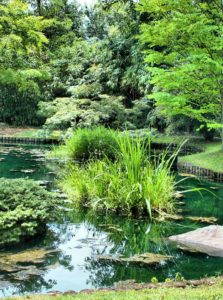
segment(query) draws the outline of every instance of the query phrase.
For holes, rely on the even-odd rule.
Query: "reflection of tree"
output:
[[[164,280],[168,275],[169,269],[167,265],[163,269],[157,268],[135,266],[124,264],[106,263],[93,258],[97,255],[124,255],[126,258],[134,255],[148,252],[157,253],[170,254],[170,250],[164,239],[167,236],[172,232],[172,223],[155,224],[149,225],[146,219],[140,219],[124,218],[110,215],[104,216],[97,216],[92,212],[85,211],[76,213],[72,212],[69,217],[77,222],[85,222],[86,225],[94,231],[96,236],[100,232],[106,232],[107,238],[108,246],[101,249],[93,247],[91,257],[86,258],[85,268],[90,274],[88,281],[91,284],[96,287],[112,286],[116,281],[134,279],[141,281],[148,282],[151,278],[155,276],[161,280]]]
[[[32,292],[33,293],[39,293],[44,289],[49,290],[47,289],[52,289],[52,288],[56,283],[56,281],[52,280],[47,280],[49,281],[44,280],[44,278],[40,276],[34,276],[28,280],[24,280],[21,284],[16,284],[16,288],[15,292],[13,292],[14,295],[28,293]]]
[[[14,294],[31,293],[29,292],[35,293],[40,292],[44,289],[51,289],[57,282],[51,279],[47,280],[44,278],[48,271],[58,265],[62,266],[68,270],[72,270],[73,266],[71,264],[71,256],[67,255],[58,249],[59,244],[61,243],[61,238],[63,241],[70,238],[70,234],[67,229],[67,225],[66,223],[62,225],[55,226],[54,230],[49,230],[46,236],[41,239],[36,240],[29,243],[29,247],[20,246],[15,253],[19,253],[21,251],[31,250],[36,248],[43,249],[47,249],[51,250],[55,249],[55,251],[49,252],[43,260],[36,264],[34,263],[32,264],[28,263],[24,265],[28,270],[34,268],[34,274],[32,275],[26,273],[26,269],[21,271],[21,281],[19,278],[20,272],[12,273],[8,273],[4,274],[4,280],[11,282],[15,288]]]
[[[78,213],[72,212],[69,217],[77,222],[85,222],[86,226],[90,227],[94,231],[96,236],[100,232],[106,232],[108,242],[113,245],[111,251],[110,249],[110,254],[121,254],[127,257],[137,254],[148,252],[160,253],[167,254],[168,250],[165,242],[164,241],[164,237],[168,236],[172,231],[172,223],[154,224],[150,225],[146,219],[139,219],[125,218],[114,216],[109,215],[101,216],[95,216],[95,213],[90,211],[83,211]]]
[[[185,214],[188,215],[208,217],[215,217],[219,219],[219,224],[223,223],[223,200],[222,202],[223,190],[222,185],[201,181],[197,179],[190,178],[180,184],[182,185],[181,190],[186,190],[196,188],[202,188],[202,190],[198,192],[194,191],[186,194],[185,205],[186,203],[185,210]],[[217,190],[209,189],[214,186]]]
[[[126,264],[116,264],[100,262],[96,260],[92,260],[92,258],[87,258],[85,268],[90,274],[87,284],[88,283],[92,284],[96,288],[102,287],[113,286],[115,282],[134,279],[139,282],[149,282],[153,276],[157,277],[159,280],[163,280],[167,277],[168,269],[164,269],[163,271],[159,269],[148,267],[146,268],[134,266],[130,266]]]

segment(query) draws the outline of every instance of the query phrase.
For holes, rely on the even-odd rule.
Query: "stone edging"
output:
[[[4,136],[0,136],[0,143],[9,143],[32,144],[59,144],[59,141],[57,139],[43,138],[37,138],[19,137],[14,137]]]
[[[209,279],[207,278],[208,279],[177,281],[173,281],[158,283],[137,283],[133,280],[125,281],[115,284],[115,287],[111,288],[89,289],[85,289],[78,292],[71,290],[65,292],[55,291],[51,291],[46,294],[53,296],[60,295],[65,295],[86,294],[93,294],[97,292],[107,292],[118,291],[139,290],[153,289],[164,288],[181,288],[192,287],[194,288],[202,286],[212,286],[216,284],[216,280]],[[220,279],[223,280],[223,278]]]
[[[221,183],[223,183],[223,173],[219,172],[215,172],[211,170],[196,166],[190,163],[184,162],[182,162],[177,159],[176,167],[179,172],[191,174],[201,178],[205,180]],[[184,156],[197,153],[200,153],[204,151],[202,148],[200,148],[188,145],[184,145],[181,150],[179,156]],[[179,146],[179,145],[172,143],[174,144],[162,143],[152,143],[152,147],[154,147],[154,149],[161,149],[159,150],[166,149],[170,149],[170,151],[172,151],[176,150]]]
[[[211,171],[211,170],[196,166],[190,163],[182,162],[178,162],[177,164],[177,168],[179,172],[192,174],[197,176],[203,179],[210,181],[221,183],[223,182],[223,173]]]

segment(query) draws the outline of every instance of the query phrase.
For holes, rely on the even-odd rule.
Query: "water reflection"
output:
[[[69,290],[78,290],[89,288],[108,287],[121,280],[135,279],[140,282],[149,282],[155,275],[160,281],[170,277],[174,278],[178,271],[187,279],[214,275],[223,271],[223,259],[194,254],[185,253],[171,245],[167,243],[166,236],[185,232],[205,225],[185,220],[179,223],[171,222],[166,222],[150,224],[147,219],[141,219],[121,218],[114,216],[99,215],[94,212],[82,211],[77,212],[73,211],[66,215],[60,223],[50,224],[47,236],[43,237],[11,250],[15,253],[26,250],[35,249],[60,249],[45,258],[41,263],[33,264],[39,272],[34,275],[16,279],[12,273],[3,272],[0,260],[0,295],[7,295],[29,293],[40,293],[52,290],[64,291]],[[10,178],[27,177],[39,180],[52,181],[54,177],[52,170],[55,166],[50,162],[46,162],[44,158],[46,147],[18,146],[9,145],[0,147],[0,176]],[[185,199],[184,214],[198,216],[216,216],[219,220],[219,224],[223,224],[223,190],[221,185],[214,185],[218,188],[212,191],[217,194],[218,198],[205,191],[201,195],[197,193],[189,193]],[[173,261],[159,268],[143,267],[134,265],[110,263],[106,264],[96,259],[96,255],[122,255],[127,257],[148,252],[173,255]],[[191,179],[183,186],[198,186],[199,182]],[[212,184],[205,184],[205,187],[211,189]],[[34,172],[21,172],[21,170],[34,170]]]

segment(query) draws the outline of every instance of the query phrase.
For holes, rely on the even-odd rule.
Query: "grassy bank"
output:
[[[56,138],[61,138],[63,132],[58,130],[57,131],[55,130],[51,132],[47,132],[43,131],[41,127],[27,127],[13,126],[7,125],[3,123],[2,125],[0,122],[0,136],[14,137],[21,138],[53,138],[58,139]]]
[[[223,151],[221,151],[221,143],[219,140],[215,140],[212,142],[205,142],[204,139],[198,137],[186,136],[166,136],[162,135],[164,136],[159,136],[154,138],[153,141],[157,142],[158,143],[174,143],[179,144],[188,139],[188,145],[194,146],[203,149],[203,151],[199,153],[194,154],[185,156],[179,158],[179,162],[182,162],[191,164],[195,166],[201,167],[216,172],[223,172]]]
[[[196,166],[211,170],[211,171],[223,173],[223,152],[221,149],[221,143],[219,142],[210,142],[208,143],[200,143],[200,145],[204,150],[203,152],[195,154],[182,157],[178,160],[181,162],[189,163]]]
[[[68,296],[57,295],[56,299],[59,300],[183,300],[219,300],[223,299],[223,282],[219,282],[212,286],[203,286],[195,288],[188,287],[184,289],[174,288],[161,288],[149,290],[129,291],[96,292],[91,294],[85,293],[74,295],[66,295]],[[50,296],[42,296],[29,296],[22,298],[12,298],[15,300],[22,300],[26,299],[37,300],[50,300],[53,298]]]

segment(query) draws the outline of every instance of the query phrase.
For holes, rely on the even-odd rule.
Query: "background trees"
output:
[[[147,48],[146,62],[150,65],[149,71],[152,75],[151,82],[154,86],[153,92],[150,96],[162,110],[166,115],[184,115],[188,117],[192,120],[198,120],[203,128],[207,124],[209,128],[222,128],[222,144],[223,142],[223,91],[222,87],[223,69],[223,41],[222,36],[223,6],[222,1],[218,0],[214,1],[168,0],[141,0],[138,7],[140,11],[147,14],[152,18],[149,23],[144,23],[141,27],[141,39]]]
[[[47,118],[46,127],[52,129],[89,126],[100,124],[115,128],[119,127],[126,128],[140,128],[146,125],[148,112],[152,109],[146,95],[149,89],[148,74],[145,69],[144,56],[142,52],[142,47],[138,42],[137,34],[139,33],[140,20],[139,15],[132,3],[120,1],[116,3],[108,5],[102,1],[97,3],[92,8],[87,8],[83,11],[82,28],[82,35],[76,35],[72,42],[58,47],[51,55],[50,66],[54,79],[51,84],[53,97],[57,100],[46,103],[40,102],[41,112]]]
[[[200,127],[207,137],[212,137],[214,133],[207,130],[223,128],[222,56],[222,2],[218,0],[213,1],[189,0],[152,0],[130,1],[120,0],[116,1],[98,0],[92,7],[83,7],[75,1],[59,0],[42,1],[32,0],[26,3],[19,0],[1,2],[0,11],[0,121],[16,124],[43,124],[47,118],[45,127],[52,129],[63,129],[101,124],[112,127],[139,128],[151,126],[163,131],[167,126],[170,130],[191,131]]]
[[[33,124],[37,123],[36,113],[38,106],[38,102],[41,97],[41,93],[44,89],[44,83],[49,77],[49,73],[44,63],[44,47],[49,42],[43,31],[52,24],[52,20],[46,20],[41,17],[33,16],[28,10],[28,5],[19,0],[13,0],[0,5],[0,108],[1,120],[6,122],[18,124]]]

